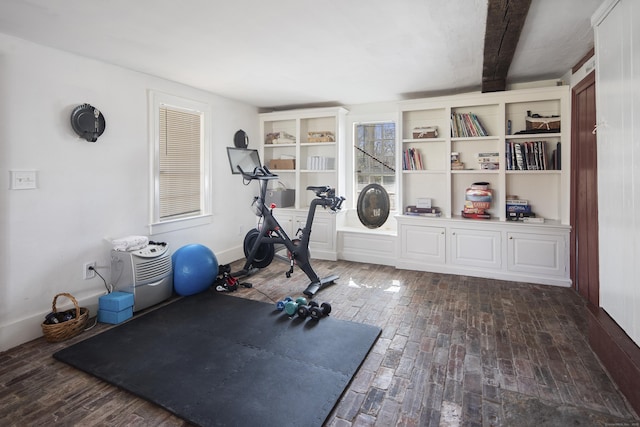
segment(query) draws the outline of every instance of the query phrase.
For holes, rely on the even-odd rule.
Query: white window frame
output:
[[[357,182],[355,182],[355,166],[354,130],[356,125],[385,122],[394,122],[396,126],[396,205],[395,209],[390,212],[389,216],[391,217],[399,212],[399,198],[401,193],[402,169],[401,157],[398,153],[398,148],[402,144],[400,136],[401,129],[400,122],[400,115],[395,104],[391,103],[390,104],[380,105],[376,111],[357,111],[352,108],[347,116],[346,130],[347,132],[346,143],[344,149],[346,164],[345,170],[347,202],[350,209],[356,209],[357,201]]]
[[[395,129],[394,142],[394,163],[392,166],[394,170],[394,181],[393,190],[390,195],[394,198],[394,203],[391,203],[391,209],[390,214],[397,212],[398,196],[398,180],[402,178],[401,173],[398,173],[397,165],[398,163],[398,123],[394,120],[384,120],[382,121],[353,122],[353,126],[351,142],[351,148],[353,159],[353,165],[352,188],[354,201],[356,201],[359,196],[358,187],[356,158],[358,157],[355,146],[356,134],[356,129],[361,126],[376,125],[393,124]]]
[[[154,91],[148,91],[149,114],[150,158],[150,235],[158,234],[198,226],[211,223],[212,202],[211,187],[211,125],[212,117],[210,105],[204,102],[198,101]],[[160,180],[159,175],[160,151],[160,108],[165,106],[202,115],[202,128],[200,150],[201,172],[200,187],[200,213],[192,216],[164,220],[160,220],[159,199]]]

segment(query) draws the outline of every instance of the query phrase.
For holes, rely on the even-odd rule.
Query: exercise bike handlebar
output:
[[[240,166],[236,166],[244,178],[249,180],[258,179],[274,179],[278,177],[278,175],[272,173],[266,166],[262,166],[254,168],[253,172],[251,173],[244,171]]]
[[[309,186],[305,189],[312,191],[316,194],[317,199],[315,201],[319,204],[326,208],[327,207],[334,211],[340,210],[342,204],[345,199],[344,197],[338,196],[335,195],[335,189],[328,186]]]

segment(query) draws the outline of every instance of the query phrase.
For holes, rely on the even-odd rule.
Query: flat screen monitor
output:
[[[241,172],[238,166],[246,173],[251,174],[255,172],[256,168],[262,167],[259,156],[258,151],[254,149],[227,147],[228,158],[232,173],[235,174],[240,174]]]

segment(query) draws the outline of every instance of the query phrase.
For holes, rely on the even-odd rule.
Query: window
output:
[[[158,93],[150,93],[150,101],[153,126],[151,130],[153,146],[153,155],[152,228],[167,230],[181,228],[180,222],[187,226],[195,225],[184,221],[206,217],[210,212],[209,182],[208,131],[209,113],[206,104]],[[159,227],[161,224],[173,224],[172,227]]]
[[[356,199],[365,186],[372,183],[377,183],[384,187],[390,198],[390,209],[395,211],[396,179],[396,127],[394,122],[380,122],[378,123],[362,123],[354,125],[354,155]]]

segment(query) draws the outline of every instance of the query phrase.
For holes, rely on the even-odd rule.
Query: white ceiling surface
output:
[[[441,94],[480,89],[482,80],[483,52],[487,0],[218,0],[0,0],[0,32],[56,48],[182,83],[263,108],[303,105],[357,104],[398,100],[430,94]],[[560,78],[587,53],[594,43],[590,17],[603,0],[533,0],[507,80],[509,83]]]

